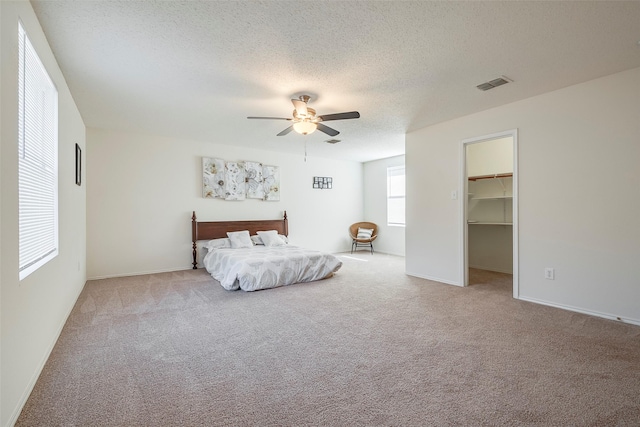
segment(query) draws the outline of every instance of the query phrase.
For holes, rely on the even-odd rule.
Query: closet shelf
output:
[[[475,221],[469,220],[468,223],[468,225],[506,225],[508,226],[512,225],[512,222],[491,222],[479,221]]]
[[[478,197],[472,197],[471,200],[491,200],[496,199],[494,200],[505,199],[511,199],[514,197],[510,195],[505,195],[503,196],[490,196],[482,197],[484,196]]]
[[[514,173],[501,173],[503,174],[484,175],[472,176],[468,177],[469,182],[470,181],[474,181],[484,179],[488,179],[503,178],[512,177]]]

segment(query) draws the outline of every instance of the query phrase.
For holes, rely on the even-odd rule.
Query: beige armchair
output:
[[[370,222],[358,222],[350,226],[349,229],[350,236],[352,240],[351,254],[359,247],[370,247],[372,255],[374,251],[373,242],[377,237],[378,226],[374,223]]]

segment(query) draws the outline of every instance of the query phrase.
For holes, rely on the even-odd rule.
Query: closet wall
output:
[[[511,137],[496,139],[466,145],[466,154],[468,185],[468,207],[467,211],[468,233],[468,267],[507,273],[513,273],[513,231],[512,227],[513,215],[513,142]]]

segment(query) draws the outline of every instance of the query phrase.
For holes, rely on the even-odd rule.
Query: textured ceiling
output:
[[[87,126],[130,131],[303,154],[305,137],[310,156],[366,161],[404,153],[405,132],[631,68],[640,67],[640,2],[546,2],[312,1],[281,2],[273,1],[31,1]],[[291,98],[303,93],[313,96],[309,104],[321,114],[358,110],[362,118],[326,123],[340,131],[341,142],[332,146],[323,142],[331,137],[319,132],[304,137],[293,132],[280,138],[275,135],[289,125],[285,121],[246,120],[247,116],[291,117]],[[503,75],[515,82],[483,93],[474,86]]]

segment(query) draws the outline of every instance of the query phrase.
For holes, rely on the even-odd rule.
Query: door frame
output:
[[[461,240],[460,244],[462,265],[460,273],[460,283],[464,286],[468,286],[468,225],[467,221],[468,205],[468,184],[466,150],[467,145],[508,137],[512,137],[513,151],[513,223],[512,227],[513,237],[513,264],[512,268],[513,272],[513,297],[519,299],[519,271],[518,232],[519,228],[518,213],[518,129],[512,129],[496,133],[470,138],[462,140],[460,146],[461,155],[460,156],[461,161],[460,170],[461,183],[459,192],[461,203],[459,204],[460,208],[460,234]]]

